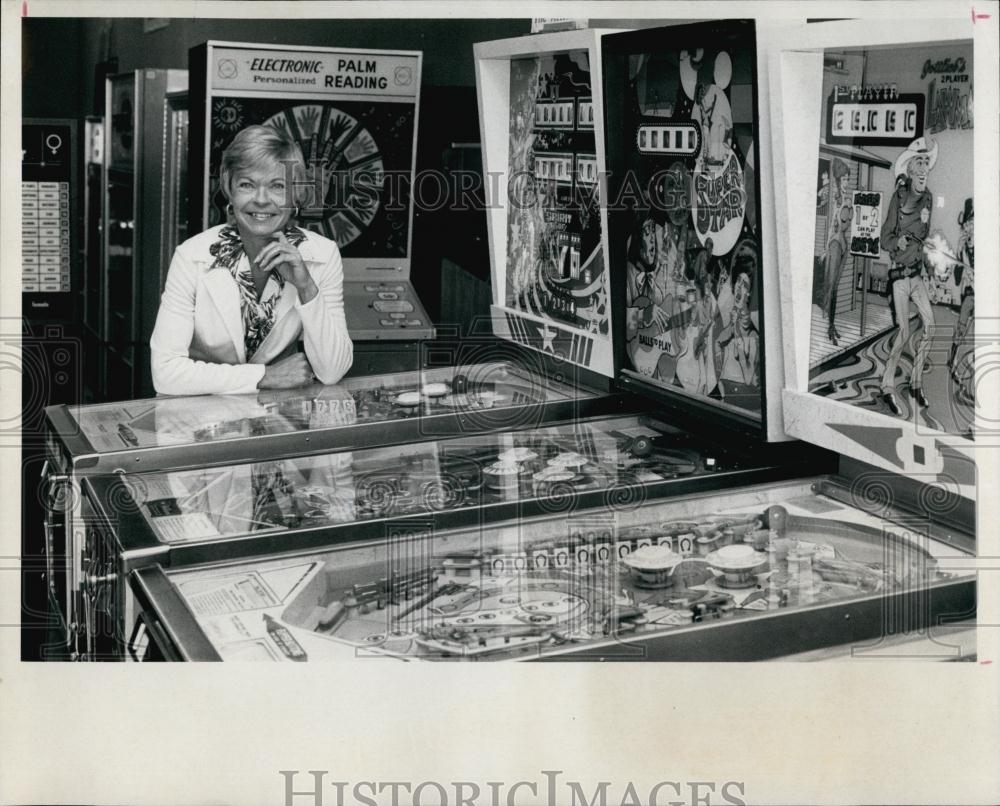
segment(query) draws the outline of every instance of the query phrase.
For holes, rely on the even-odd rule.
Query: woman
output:
[[[974,206],[972,197],[964,201],[963,211],[959,214],[958,221],[961,229],[957,258],[966,265],[956,267],[954,275],[960,290],[961,307],[948,360],[948,365],[953,379],[958,385],[960,397],[968,401],[973,400],[972,389],[973,372],[972,359],[972,346],[969,331],[974,319],[975,302],[974,287]],[[959,356],[959,349],[966,348],[963,355]]]
[[[730,320],[718,335],[718,343],[722,350],[723,357],[720,384],[727,402],[756,411],[760,407],[759,368],[759,337],[749,308],[755,273],[755,263],[748,257],[742,256],[733,266],[733,304],[730,314]]]
[[[718,304],[711,288],[711,269],[714,246],[712,239],[707,237],[704,249],[699,250],[693,262],[685,296],[688,306],[680,353],[677,357],[674,383],[695,394],[706,395],[716,393],[717,379],[714,342],[710,337],[714,329],[718,311]]]
[[[828,337],[832,344],[836,346],[841,335],[835,326],[837,295],[840,278],[847,251],[847,240],[853,213],[852,200],[849,193],[850,171],[848,165],[838,158],[834,158],[831,169],[833,177],[833,196],[831,202],[831,219],[826,258],[825,301],[829,323]]]
[[[344,318],[342,261],[336,243],[295,226],[293,214],[298,212],[294,188],[306,188],[304,159],[296,142],[283,132],[267,126],[251,126],[239,132],[224,153],[220,170],[221,189],[227,199],[227,224],[214,227],[182,243],[173,255],[151,340],[153,384],[159,394],[180,395],[240,393],[300,386],[317,379],[326,385],[337,382],[352,365],[353,349]],[[296,352],[300,335],[306,354]]]

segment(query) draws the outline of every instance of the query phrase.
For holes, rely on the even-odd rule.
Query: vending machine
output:
[[[68,322],[75,318],[80,281],[79,276],[77,210],[77,122],[70,119],[25,119],[22,128],[22,272],[23,314],[27,320],[56,320]]]
[[[22,292],[22,320],[7,320],[0,329],[0,341],[10,345],[17,338],[18,350],[12,358],[23,375],[21,422],[21,446],[27,450],[38,445],[44,429],[44,408],[49,405],[75,403],[81,401],[85,359],[79,337],[81,271],[80,267],[78,195],[77,122],[69,119],[25,119],[22,124],[21,247]]]

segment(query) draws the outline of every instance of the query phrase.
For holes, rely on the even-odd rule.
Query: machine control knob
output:
[[[82,587],[94,589],[102,585],[110,583],[116,580],[118,574],[114,573],[104,575],[87,575],[82,582]]]
[[[633,456],[638,458],[647,457],[653,453],[654,447],[652,440],[645,436],[641,436],[634,439],[630,446],[630,450]]]

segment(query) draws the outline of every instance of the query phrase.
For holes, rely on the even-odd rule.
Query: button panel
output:
[[[69,183],[65,181],[33,181],[23,180],[21,185],[22,207],[22,290],[26,292],[43,292],[52,293],[69,292],[71,288],[69,253],[70,245]]]
[[[403,312],[408,313],[414,310],[413,305],[409,302],[405,300],[376,300],[373,304],[374,309],[380,313],[399,312]]]
[[[345,305],[349,329],[361,339],[407,339],[423,337],[428,332],[433,333],[433,323],[428,319],[412,286],[401,282],[375,282],[366,280],[359,282],[345,282]]]

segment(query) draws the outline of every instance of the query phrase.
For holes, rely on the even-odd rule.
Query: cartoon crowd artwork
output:
[[[581,50],[512,60],[510,78],[510,125],[506,279],[505,304],[510,309],[609,338],[609,308],[601,223],[594,108],[588,52]]]
[[[864,51],[859,75],[827,70],[824,75],[824,119],[821,125],[820,174],[817,201],[812,325],[810,347],[810,392],[948,433],[974,438],[974,237],[972,77],[972,46],[957,44]]]
[[[762,406],[761,388],[760,253],[755,199],[752,46],[748,47],[705,47],[630,56],[624,132],[632,139],[624,168],[628,174],[616,204],[631,205],[632,231],[625,236],[627,253],[625,304],[626,368],[659,386],[758,416]]]

